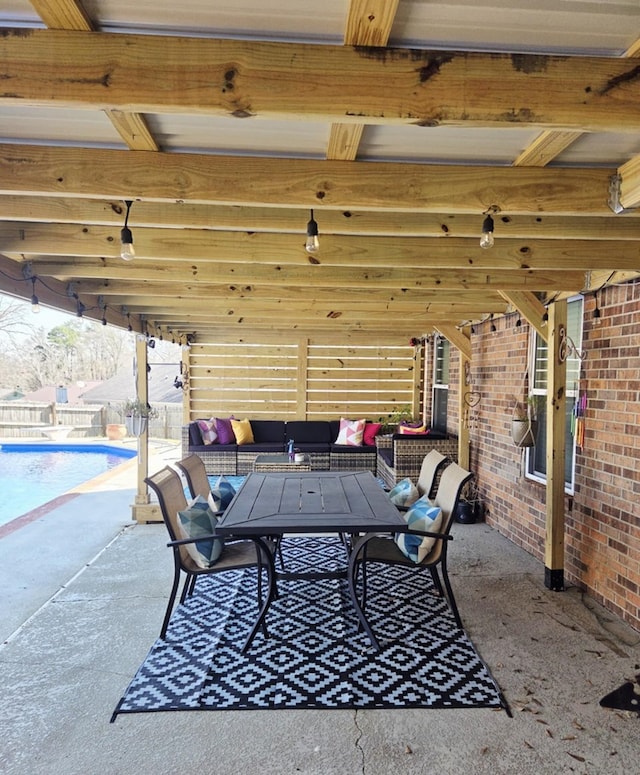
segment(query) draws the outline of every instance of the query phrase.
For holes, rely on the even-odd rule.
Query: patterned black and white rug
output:
[[[381,653],[372,653],[366,636],[358,631],[345,580],[327,579],[278,581],[279,598],[271,604],[267,618],[269,638],[259,632],[245,655],[240,650],[257,614],[255,571],[236,571],[199,578],[193,596],[175,610],[165,641],[157,640],[115,709],[112,720],[120,713],[184,710],[391,708],[508,708],[496,683],[465,633],[457,629],[446,601],[434,595],[428,572],[369,565],[367,615],[381,645]],[[308,537],[283,540],[286,570],[337,569],[346,565],[343,545],[335,538]]]

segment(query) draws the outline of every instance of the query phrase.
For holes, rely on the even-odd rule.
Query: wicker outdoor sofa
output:
[[[202,458],[208,474],[244,475],[252,470],[257,455],[267,453],[281,453],[285,451],[288,439],[293,439],[295,448],[309,456],[312,470],[369,470],[376,475],[377,449],[375,445],[350,446],[336,444],[341,420],[320,421],[312,420],[306,421],[250,420],[254,443],[240,444],[204,444],[197,419],[182,427],[182,457],[194,452]]]
[[[435,432],[430,432],[425,434],[393,434],[376,436],[377,457],[376,472],[388,488],[392,488],[401,480],[408,477],[415,481],[419,474],[423,459],[431,449],[436,449],[453,462],[458,462],[458,438]]]

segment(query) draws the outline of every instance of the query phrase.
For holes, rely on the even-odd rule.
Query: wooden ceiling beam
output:
[[[268,314],[250,313],[235,310],[225,316],[209,315],[195,312],[184,315],[177,311],[165,310],[145,310],[140,311],[140,320],[147,320],[149,325],[162,327],[163,332],[175,333],[179,330],[199,330],[203,327],[214,327],[222,328],[229,326],[283,328],[291,331],[303,329],[311,331],[316,327],[334,330],[359,330],[363,331],[375,329],[382,331],[385,327],[389,328],[389,320],[382,317],[371,318],[366,313],[359,316],[354,311],[345,316],[333,311],[326,315],[304,315],[285,317],[276,320]],[[402,330],[416,335],[433,330],[436,325],[456,327],[459,319],[443,316],[422,315],[406,317],[394,325],[390,335]],[[481,319],[469,317],[470,322]]]
[[[40,258],[32,261],[37,272],[61,278],[83,278],[144,280],[165,278],[169,281],[222,283],[232,285],[274,285],[278,287],[299,286],[310,290],[316,287],[337,288],[393,289],[401,293],[404,289],[469,290],[476,291],[519,290],[542,291],[546,290],[579,291],[585,283],[585,272],[572,270],[536,271],[522,269],[504,270],[477,270],[462,272],[458,269],[414,269],[410,272],[392,268],[359,268],[328,266],[281,266],[262,264],[204,263],[197,265],[185,264],[183,268],[171,261],[142,261],[125,262],[120,259],[69,258],[65,261],[56,260],[46,261]]]
[[[370,306],[379,309],[392,310],[400,307],[409,311],[459,312],[481,314],[487,307],[506,312],[507,302],[498,295],[486,294],[483,300],[478,292],[464,292],[452,300],[446,292],[436,301],[431,301],[407,298],[400,294],[395,295],[387,293],[388,298],[384,298],[385,291],[362,291],[350,289],[341,294],[336,293],[337,289],[314,289],[312,301],[302,288],[293,287],[286,299],[293,304],[315,306],[332,302],[342,305]],[[191,300],[210,300],[214,303],[222,302],[227,304],[246,303],[262,306],[281,301],[284,294],[278,294],[276,290],[258,295],[243,295],[226,291],[226,286],[219,290],[211,290],[214,286],[205,286],[203,291],[198,285],[191,291],[185,291],[185,284],[178,284],[172,295],[170,283],[148,283],[132,284],[133,288],[127,289],[123,281],[114,281],[102,284],[95,281],[76,281],[79,291],[92,293],[122,300],[122,304],[144,304],[146,299],[153,304],[180,306]],[[435,292],[429,291],[425,296]]]
[[[178,283],[174,281],[160,282],[153,281],[137,282],[129,280],[75,280],[78,294],[101,295],[112,304],[138,310],[150,304],[154,304],[172,308],[181,307],[187,308],[197,300],[204,300],[216,305],[220,301],[226,304],[241,303],[247,299],[258,305],[262,302],[273,302],[284,298],[305,308],[310,302],[308,289],[300,287],[285,287],[227,286],[204,283],[200,284]],[[471,317],[475,318],[491,312],[498,314],[506,312],[507,304],[499,293],[483,291],[457,291],[453,293],[440,290],[407,290],[400,292],[377,290],[313,288],[313,304],[332,302],[333,305],[373,305],[378,309],[390,311],[401,309],[409,314],[416,312],[427,312],[452,314],[460,318]]]
[[[572,131],[546,130],[537,137],[514,161],[512,166],[531,166],[542,167],[547,165],[563,151],[584,134],[582,131]]]
[[[318,330],[313,327],[295,329],[295,334],[308,340],[310,344],[343,346],[359,344],[369,346],[378,342],[390,345],[406,346],[408,338],[432,332],[432,327],[423,332],[419,327],[402,326],[397,330],[392,331],[376,328],[370,328],[365,331],[348,329],[334,330],[327,329]],[[229,328],[203,323],[197,329],[196,344],[203,342],[211,342],[217,344],[230,342],[247,343],[262,342],[276,344],[291,340],[293,331],[288,327],[276,326],[248,329]],[[195,329],[187,325],[184,329],[175,329],[181,336],[190,335]]]
[[[135,201],[128,222],[133,228],[141,227],[300,234],[304,236],[309,211],[301,208],[247,207],[142,201]],[[345,234],[408,237],[463,237],[478,238],[482,216],[474,214],[341,210],[318,210],[316,214],[322,234]],[[610,209],[607,215],[573,217],[569,216],[502,214],[496,217],[496,239],[509,238],[616,240],[638,240],[640,211],[634,211],[617,217]],[[18,221],[50,223],[71,223],[122,228],[126,208],[122,200],[107,200],[6,194],[0,196],[0,221]]]
[[[437,324],[433,327],[455,347],[459,350],[462,355],[468,360],[470,360],[472,356],[471,344],[469,335],[458,328],[454,325],[445,325]]]
[[[150,297],[154,299],[162,299],[162,303],[179,303],[179,299],[224,299],[228,301],[236,299],[272,300],[282,298],[308,302],[309,294],[305,288],[290,286],[283,287],[250,285],[246,286],[209,283],[186,283],[166,278],[164,282],[155,280],[137,281],[130,279],[124,280],[111,279],[107,281],[89,280],[76,281],[79,289],[94,294],[102,294],[130,299]],[[492,311],[505,310],[506,304],[500,293],[489,291],[466,291],[450,299],[447,294],[435,289],[404,289],[400,291],[368,289],[364,292],[354,287],[345,289],[313,287],[313,297],[314,301],[332,301],[345,304],[360,300],[367,300],[381,307],[401,303],[409,307],[436,309],[446,307],[467,310],[491,307]]]
[[[523,316],[542,338],[546,343],[550,334],[545,319],[545,308],[542,302],[533,294],[529,293],[507,292],[500,292],[504,299],[516,309]]]
[[[95,31],[95,26],[80,2],[72,0],[29,0],[47,26],[51,29],[62,29],[89,32]],[[106,109],[105,113],[129,148],[133,150],[139,150],[158,151],[158,147],[148,127],[146,120],[142,115],[125,111]]]
[[[315,121],[388,124],[504,126],[537,126],[588,131],[637,131],[640,127],[640,83],[633,77],[637,62],[633,59],[503,54],[337,46],[204,38],[21,29],[0,39],[0,67],[6,82],[12,85],[0,98],[0,103],[94,109],[113,109],[143,113],[195,113],[242,117],[289,118]]]
[[[0,144],[0,193],[73,197],[132,199],[209,204],[261,205],[279,207],[406,211],[439,213],[450,211],[481,215],[490,205],[497,205],[504,214],[606,215],[611,212],[607,204],[609,179],[615,170],[600,168],[583,169],[474,167],[393,163],[360,162],[356,164],[327,160],[279,159],[198,154],[169,154],[140,151],[133,154],[128,151]]]
[[[354,161],[356,158],[359,145],[363,134],[364,126],[356,124],[334,123],[331,127],[327,150],[327,159],[331,160]]]
[[[71,30],[90,32],[95,30],[93,23],[80,2],[76,0],[30,0],[31,4],[42,20],[50,29]]]
[[[554,129],[542,132],[517,158],[513,163],[513,166],[545,166],[581,137],[584,133],[580,130],[568,131]],[[624,57],[634,57],[638,55],[640,41],[636,41],[625,53]]]
[[[465,317],[477,317],[486,312],[486,306],[466,304],[461,300],[460,305],[447,303],[441,305],[412,303],[403,301],[381,304],[367,300],[367,293],[360,298],[345,302],[310,299],[293,301],[289,299],[251,299],[243,298],[211,297],[212,304],[198,304],[198,311],[204,306],[205,314],[222,315],[230,314],[234,311],[241,311],[246,314],[284,315],[288,317],[303,316],[315,316],[319,314],[339,313],[346,316],[366,313],[370,319],[384,318],[390,315],[404,314],[419,317],[426,316],[435,319],[458,320]],[[175,313],[176,309],[185,310],[189,299],[184,297],[154,297],[150,295],[123,295],[111,296],[104,293],[104,298],[109,300],[109,304],[134,308],[140,312],[150,309]],[[503,302],[502,311],[507,306]]]
[[[221,307],[219,311],[204,309],[195,310],[188,312],[150,307],[143,307],[136,312],[153,320],[158,324],[171,326],[176,322],[192,323],[196,321],[207,321],[212,324],[248,325],[261,324],[273,325],[275,314],[258,310]],[[343,309],[309,310],[305,313],[286,312],[281,308],[277,318],[279,324],[289,327],[305,324],[311,326],[317,324],[335,327],[340,325],[381,328],[389,324],[389,317],[381,313],[373,315],[366,311],[362,312],[356,309]],[[461,317],[452,315],[423,313],[413,315],[409,318],[405,318],[406,325],[422,327],[438,324],[455,326]]]
[[[320,251],[311,258],[305,251],[302,236],[269,234],[247,234],[243,232],[216,232],[140,229],[133,230],[137,264],[153,268],[152,260],[173,260],[177,267],[182,263],[205,262],[286,266],[332,266],[358,269],[369,268],[489,270],[513,269],[544,270],[598,270],[603,269],[636,270],[640,264],[637,244],[631,241],[541,240],[498,239],[491,250],[482,250],[476,239],[460,238],[370,237],[364,242],[357,236],[324,236]],[[120,253],[119,230],[104,227],[0,221],[0,252],[12,254],[118,258]]]
[[[118,110],[107,110],[103,111],[110,120],[119,134],[130,150],[139,151],[149,151],[156,152],[160,150],[148,126],[146,119],[142,114],[129,112]]]
[[[327,331],[319,333],[314,331],[298,332],[301,336],[305,337],[310,345],[323,346],[337,345],[341,347],[356,345],[391,347],[407,347],[407,330],[402,329],[398,332],[388,330],[388,325],[387,330],[381,329],[370,329],[364,332],[343,330],[335,332]],[[197,339],[191,346],[192,357],[210,343],[233,345],[238,344],[259,344],[272,345],[279,351],[283,342],[290,341],[290,329],[276,326],[267,331],[241,332],[236,330],[231,332],[224,327],[209,325],[199,329],[197,333]],[[184,335],[193,332],[192,328],[186,327],[180,330]],[[413,329],[409,336],[415,335],[417,330]]]
[[[623,208],[636,208],[640,207],[640,156],[636,156],[623,165],[617,170],[620,177],[620,186],[619,193],[620,203]]]
[[[373,46],[382,47],[387,45],[398,5],[399,0],[350,0],[344,38],[345,45],[356,46]],[[326,158],[352,161],[356,159],[364,128],[363,124],[332,123]]]
[[[344,36],[344,44],[348,46],[364,46],[381,47],[387,45],[400,0],[350,0]]]
[[[186,311],[169,307],[165,308],[148,306],[132,307],[137,316],[151,320],[163,325],[167,324],[170,329],[179,323],[191,325],[196,321],[206,320],[211,324],[223,325],[227,322],[231,323],[274,322],[274,314],[257,309],[225,308],[225,314],[216,314],[206,311]],[[294,324],[313,323],[330,319],[346,325],[355,323],[375,328],[382,328],[389,325],[390,318],[381,314],[373,315],[366,311],[362,312],[356,309],[343,309],[337,308],[297,314],[291,313],[276,318],[279,324],[290,327]],[[402,325],[424,328],[438,324],[456,326],[461,321],[477,321],[483,319],[481,314],[470,315],[435,313],[401,313]]]
[[[63,311],[73,315],[77,313],[77,299],[68,293],[68,284],[57,280],[49,276],[40,277],[37,272],[33,271],[29,274],[27,268],[32,269],[29,264],[18,264],[0,255],[0,271],[2,275],[2,292],[25,301],[31,301],[33,293],[38,297],[39,305]],[[130,322],[136,331],[142,330],[139,318],[134,312],[128,319],[120,309],[120,305],[116,305],[112,308],[106,310],[108,323],[121,327],[126,327]],[[101,320],[103,314],[99,307],[99,300],[100,292],[87,292],[82,293],[82,301],[86,308],[83,316],[96,320]],[[33,275],[36,279],[35,284],[28,278]],[[38,323],[35,315],[33,323]]]

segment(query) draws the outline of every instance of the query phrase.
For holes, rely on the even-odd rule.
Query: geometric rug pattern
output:
[[[464,631],[458,629],[446,601],[435,594],[429,572],[369,564],[367,616],[382,649],[376,654],[359,628],[344,579],[278,580],[279,599],[273,601],[267,615],[268,637],[258,631],[246,655],[240,650],[257,614],[255,569],[247,569],[199,578],[193,595],[175,609],[165,640],[156,641],[115,710],[112,719],[122,713],[186,710],[389,708],[508,708],[499,688]],[[311,569],[335,570],[346,567],[345,549],[336,537],[285,538],[282,543],[286,570],[302,573]]]

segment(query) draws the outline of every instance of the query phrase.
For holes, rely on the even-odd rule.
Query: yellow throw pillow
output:
[[[232,428],[238,445],[253,444],[254,442],[254,438],[252,428],[249,420],[245,418],[242,420],[231,419]]]
[[[428,432],[424,424],[419,427],[401,426],[400,425],[398,429],[400,434],[410,435],[413,434],[424,434]]]

